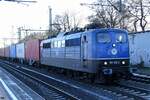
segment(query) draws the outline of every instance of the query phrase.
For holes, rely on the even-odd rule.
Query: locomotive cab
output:
[[[93,40],[96,40],[94,41],[93,42],[93,50],[92,54],[94,59],[96,62],[96,64],[100,70],[105,75],[127,74],[125,73],[129,72],[129,48],[127,32],[123,30],[113,29],[102,30],[95,32],[94,32],[93,36]]]

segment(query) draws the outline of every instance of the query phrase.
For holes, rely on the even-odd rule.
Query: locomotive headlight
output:
[[[115,44],[111,45],[114,47],[117,45]]]
[[[105,65],[109,64],[105,61],[104,64]]]
[[[125,63],[125,61],[122,61],[123,66]]]

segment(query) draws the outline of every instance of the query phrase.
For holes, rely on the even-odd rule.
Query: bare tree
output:
[[[53,25],[54,23],[53,28],[54,26],[53,30],[55,30],[59,32],[62,30],[61,23],[62,23],[62,19],[60,15],[56,15],[55,18],[56,19],[52,22],[54,22]]]
[[[119,6],[120,8],[119,4],[120,3],[115,1],[117,0],[107,0],[109,2],[106,2],[106,0],[97,0],[98,1],[93,4],[94,5],[88,6],[93,10],[94,10],[96,18],[100,21],[105,24],[106,27],[110,27],[115,28],[115,27],[119,28],[117,27],[122,28],[127,28],[128,22],[128,20],[130,17],[127,10],[126,6],[123,4],[124,5],[120,5],[122,6],[122,10],[120,12]]]
[[[79,24],[79,19],[77,19],[75,14],[70,14],[66,12],[64,14],[60,15],[56,15],[54,21],[53,20],[54,24],[55,25],[53,25],[55,30],[59,31],[57,32],[64,31],[69,31],[73,28],[74,28],[78,27],[80,23]]]
[[[150,13],[150,7],[149,9],[150,5],[150,0],[130,0],[128,1],[129,7],[129,13],[132,15],[132,19],[135,19],[133,21],[134,29],[135,31],[139,31],[137,29],[139,23],[139,27],[140,26],[142,31],[145,31],[146,25],[147,27],[148,22],[147,18]]]

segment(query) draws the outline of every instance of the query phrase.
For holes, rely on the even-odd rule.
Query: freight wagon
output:
[[[8,46],[4,48],[4,54],[6,55],[4,55],[6,59],[9,59],[10,52],[8,51],[10,50],[9,47],[10,46]]]
[[[3,58],[4,56],[4,48],[0,48],[0,57]]]
[[[25,61],[30,65],[39,65],[40,57],[40,40],[38,39],[32,39],[34,40],[29,40],[25,42]]]
[[[21,62],[22,64],[24,62],[25,56],[25,44],[23,43],[20,43],[16,44],[16,55],[17,61]]]
[[[10,59],[11,61],[15,61],[16,59],[16,45],[14,44],[12,45],[10,45],[10,51],[9,49],[10,55]]]

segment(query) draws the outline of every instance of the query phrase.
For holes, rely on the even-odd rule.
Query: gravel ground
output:
[[[138,68],[138,69],[137,73],[141,74],[148,75],[150,76],[150,67],[145,67],[141,68]]]

